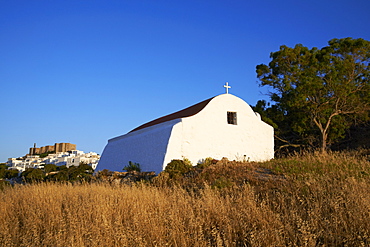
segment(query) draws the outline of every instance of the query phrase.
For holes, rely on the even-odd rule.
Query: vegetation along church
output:
[[[231,160],[265,161],[274,158],[274,146],[273,127],[262,121],[258,113],[254,112],[248,104],[240,98],[228,93],[229,86],[226,82],[226,93],[211,98],[177,112],[159,118],[144,124],[123,135],[110,139],[103,152],[97,167],[96,171],[107,169],[113,171],[120,171],[131,162],[139,163],[143,171],[150,171],[161,172],[171,160],[187,158],[195,165],[208,157],[219,159],[225,157]]]

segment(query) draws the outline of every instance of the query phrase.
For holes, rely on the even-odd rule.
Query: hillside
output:
[[[348,153],[312,154],[300,155],[261,163],[235,162],[224,160],[219,161],[208,159],[204,165],[189,169],[170,170],[149,181],[145,180],[135,184],[128,184],[116,182],[103,182],[71,184],[67,183],[44,183],[4,188],[0,194],[0,243],[5,246],[188,246],[368,246],[370,242],[370,173],[369,151],[361,151]]]

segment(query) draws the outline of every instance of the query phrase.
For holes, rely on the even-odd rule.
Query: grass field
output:
[[[133,185],[98,183],[75,184],[45,183],[7,187],[0,191],[0,246],[7,246],[370,246],[370,163],[364,152],[354,153],[306,154],[259,163],[230,162],[223,160],[174,181],[162,174],[152,181]]]

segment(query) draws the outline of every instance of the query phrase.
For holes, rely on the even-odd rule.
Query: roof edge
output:
[[[203,101],[184,109],[165,116],[156,119],[146,123],[130,131],[129,133],[155,125],[165,122],[180,118],[183,118],[192,116],[200,112],[214,97],[208,99]]]

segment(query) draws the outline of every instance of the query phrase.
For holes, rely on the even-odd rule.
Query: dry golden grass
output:
[[[314,155],[287,158],[259,164],[229,163],[237,170],[253,172],[253,166],[275,169],[287,178],[278,180],[273,176],[257,181],[258,177],[250,183],[235,184],[219,190],[206,183],[202,188],[194,191],[177,186],[167,186],[155,184],[128,185],[88,184],[73,185],[69,184],[46,183],[6,188],[0,192],[0,246],[7,246],[370,246],[370,166],[369,161],[349,155],[330,154],[326,157]],[[213,173],[219,172],[216,165],[211,169]],[[302,165],[303,169],[293,168],[293,163],[297,166]],[[220,166],[225,168],[225,162],[220,162]],[[230,169],[226,169],[230,177]],[[314,164],[309,168],[308,163]]]

